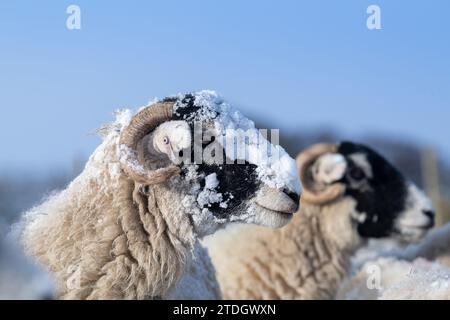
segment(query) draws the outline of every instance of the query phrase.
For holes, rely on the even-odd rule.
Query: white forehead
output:
[[[366,176],[370,178],[373,178],[373,173],[372,168],[367,158],[367,155],[363,153],[356,153],[349,156],[349,157],[359,168],[363,170]]]
[[[193,94],[195,100],[194,104],[203,109],[195,121],[213,121],[217,136],[217,141],[225,148],[227,156],[232,160],[243,159],[257,166],[256,170],[261,181],[262,181],[270,187],[279,189],[286,188],[300,194],[300,181],[297,172],[295,160],[289,156],[281,146],[270,143],[259,130],[255,128],[254,122],[245,117],[239,112],[235,110],[214,91],[204,90]],[[245,152],[242,152],[241,145],[245,145]],[[236,143],[239,143],[240,147],[236,149]],[[271,132],[272,142],[274,137],[273,132]],[[177,108],[181,106],[178,102]]]

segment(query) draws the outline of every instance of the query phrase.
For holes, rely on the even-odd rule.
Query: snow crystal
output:
[[[203,190],[199,194],[197,200],[198,204],[202,207],[208,206],[209,207],[214,203],[218,203],[222,201],[223,197],[221,193],[216,193],[215,189],[219,184],[216,173],[213,173],[205,177],[205,186]]]

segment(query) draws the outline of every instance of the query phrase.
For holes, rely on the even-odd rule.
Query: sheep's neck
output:
[[[120,265],[125,271],[122,278],[115,276],[114,287],[118,288],[116,298],[149,299],[165,298],[167,294],[174,286],[181,277],[190,259],[189,253],[193,250],[196,240],[188,219],[173,221],[168,218],[169,213],[164,213],[160,207],[157,191],[151,188],[144,192],[142,186],[131,184],[123,187],[125,195],[130,194],[134,195],[126,203],[133,201],[136,207],[129,209],[125,208],[121,211],[120,222],[124,237],[117,239],[113,245],[113,252],[118,252],[113,262]],[[91,298],[103,297],[106,293],[92,294]],[[112,268],[118,268],[114,264]],[[172,216],[179,216],[173,213]]]
[[[334,297],[339,284],[345,276],[350,262],[351,255],[360,245],[354,241],[354,237],[347,235],[341,233],[352,231],[346,230],[339,230],[339,224],[333,225],[336,221],[325,212],[321,212],[316,208],[309,207],[296,215],[291,223],[279,231],[280,238],[277,242],[279,248],[274,249],[284,256],[294,255],[300,264],[296,268],[291,266],[285,266],[284,271],[290,273],[286,278],[290,280],[295,278],[296,285],[292,286],[292,298],[301,299],[330,299]],[[290,246],[286,247],[287,242],[292,244]],[[338,243],[334,239],[340,238]],[[330,235],[330,230],[334,233]],[[284,258],[279,261],[285,261]]]

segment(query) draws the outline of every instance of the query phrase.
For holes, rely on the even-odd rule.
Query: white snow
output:
[[[431,262],[420,258],[407,265],[408,269],[404,269],[404,273],[407,272],[405,276],[383,291],[380,299],[450,299],[450,269],[443,266],[435,262]]]
[[[219,182],[217,178],[217,174],[215,173],[213,173],[205,177],[205,188],[207,189],[214,190],[219,184]]]
[[[219,184],[216,173],[213,173],[205,177],[205,186],[198,196],[197,201],[201,208],[202,207],[209,207],[214,203],[218,203],[222,201],[223,197],[221,193],[216,192],[215,188],[217,188]]]
[[[245,160],[257,166],[256,170],[260,179],[270,187],[279,189],[283,188],[287,188],[292,191],[300,193],[300,182],[298,176],[295,161],[285,151],[281,146],[271,144],[255,126],[253,122],[234,109],[214,91],[205,90],[194,93],[194,105],[200,107],[200,110],[189,120],[202,122],[213,120],[217,135],[216,139],[226,151],[226,155],[232,160]],[[178,101],[174,107],[175,114],[178,109],[185,107],[182,102]],[[245,146],[245,151],[242,150],[241,146]]]
[[[368,245],[358,251],[352,259],[352,267],[347,278],[342,283],[337,295],[337,299],[450,299],[450,268],[438,261],[429,261],[419,257],[421,245],[425,245],[430,241],[437,241],[436,235],[441,229],[433,232],[418,244],[412,244],[408,245],[391,239],[379,240],[370,240]],[[379,270],[379,288],[369,288],[367,284],[370,279],[375,277],[369,270]]]

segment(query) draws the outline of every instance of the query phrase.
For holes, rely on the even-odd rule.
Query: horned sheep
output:
[[[433,212],[427,197],[413,184],[404,178],[402,174],[378,153],[365,146],[349,142],[344,142],[338,145],[330,144],[318,144],[304,151],[298,158],[299,171],[303,187],[300,210],[289,224],[279,230],[271,230],[253,226],[238,226],[215,234],[204,241],[209,250],[223,294],[225,299],[330,299],[334,297],[340,283],[346,275],[352,254],[366,243],[369,238],[395,237],[410,241],[420,239],[433,224]]]
[[[278,153],[278,158],[263,156],[264,148],[258,148],[260,144],[267,148],[267,142],[257,132],[252,122],[233,109],[213,91],[201,91],[196,93],[170,97],[143,108],[133,117],[129,111],[122,112],[114,124],[103,128],[104,141],[91,156],[84,170],[67,188],[26,213],[19,227],[19,235],[26,251],[46,266],[57,281],[58,297],[68,299],[158,299],[188,297],[192,292],[176,292],[184,288],[188,290],[197,284],[189,284],[189,271],[196,260],[208,266],[208,257],[194,257],[206,253],[200,246],[198,239],[215,231],[231,222],[251,223],[272,227],[280,227],[286,224],[298,208],[300,183],[295,171],[295,161],[287,155],[280,146],[272,146]],[[237,165],[238,155],[230,154],[223,141],[225,130],[240,129],[253,132],[255,141],[250,141],[250,154],[258,156]],[[217,287],[213,284],[205,287],[205,297],[217,297]],[[201,162],[190,162],[198,148],[205,156]],[[195,128],[200,123],[200,133]],[[199,133],[200,143],[195,142]],[[219,163],[217,159],[222,157],[224,161]]]

